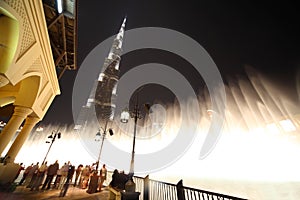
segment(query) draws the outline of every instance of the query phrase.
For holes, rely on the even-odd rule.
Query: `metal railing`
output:
[[[136,185],[136,192],[140,192],[140,194],[139,199],[142,200],[144,199],[144,189],[145,191],[144,186],[145,188],[144,182],[144,178],[142,177],[135,176],[134,175],[133,180]]]
[[[149,179],[149,175],[144,178],[142,177],[134,176],[133,179],[136,185],[136,192],[140,192],[139,200],[246,200],[246,199],[228,195],[203,190],[189,187],[183,186],[183,181],[181,180],[176,184],[168,183]],[[109,178],[108,183],[110,182],[111,178]],[[110,177],[112,176],[107,176]]]
[[[157,200],[159,199],[164,200],[177,199],[177,194],[176,185],[174,184],[167,183],[158,181],[150,180],[149,181],[149,200]]]
[[[187,200],[241,200],[244,198],[240,198],[227,195],[211,192],[198,189],[187,187],[183,186],[184,192],[184,199]]]

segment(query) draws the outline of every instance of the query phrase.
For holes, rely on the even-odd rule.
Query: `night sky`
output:
[[[78,0],[78,51],[77,58],[79,67],[89,52],[102,41],[117,33],[125,15],[127,17],[126,30],[142,27],[161,27],[175,30],[185,34],[197,41],[208,52],[220,71],[225,83],[228,77],[245,76],[245,66],[251,66],[281,86],[289,89],[291,93],[296,93],[296,81],[300,66],[300,33],[299,22],[300,16],[297,6],[291,3],[283,2],[269,4],[265,3],[256,4],[250,1],[196,1],[172,1],[168,0],[158,1],[90,1]],[[180,72],[189,80],[195,91],[201,89],[203,82],[201,76],[194,73],[192,66],[183,59],[171,53],[158,50],[143,49],[123,55],[120,67],[121,75],[130,69],[141,64],[152,62],[157,62],[171,66]],[[61,95],[55,98],[42,123],[72,124],[72,88],[76,75],[76,71],[66,71],[60,81]],[[126,42],[126,33],[123,41]]]

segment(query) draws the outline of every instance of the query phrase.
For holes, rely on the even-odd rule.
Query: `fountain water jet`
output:
[[[299,132],[300,116],[299,102],[294,99],[280,93],[259,74],[249,68],[247,80],[240,77],[235,81],[231,80],[226,88],[227,104],[225,112],[225,124],[222,130],[222,135],[215,148],[208,157],[203,160],[198,160],[198,155],[210,124],[210,116],[207,111],[211,104],[208,94],[205,89],[200,92],[198,100],[187,98],[183,108],[179,108],[176,104],[157,108],[157,113],[165,113],[165,115],[156,115],[154,110],[150,123],[158,122],[152,126],[139,127],[138,133],[146,137],[137,138],[136,153],[144,154],[164,148],[175,138],[178,130],[178,125],[182,122],[187,134],[189,134],[189,125],[194,123],[198,124],[197,137],[187,152],[178,161],[153,175],[158,178],[164,177],[165,181],[172,180],[172,177],[184,178],[186,184],[205,189],[205,185],[198,180],[217,180],[286,182],[293,181],[300,182],[300,177],[298,171],[300,164],[298,157],[300,153],[300,136]],[[93,140],[98,128],[94,125],[88,125],[83,138],[71,127],[59,127],[63,138],[55,144],[49,155],[49,163],[57,159],[61,162],[70,161],[75,164],[90,164],[96,160],[100,145]],[[32,162],[41,161],[48,147],[45,143],[46,137],[57,126],[50,126],[38,134],[33,131],[15,161],[29,164]],[[133,122],[125,127],[118,129],[115,124],[111,125],[115,131],[115,136],[105,140],[123,151],[130,152],[132,139],[130,133],[133,133]],[[130,157],[122,159],[118,165],[108,167],[128,170]],[[104,162],[112,156],[117,156],[104,143],[103,152]],[[190,114],[186,119],[179,118],[180,109],[187,109]],[[200,113],[193,113],[193,106],[200,106]],[[215,184],[213,188],[217,191],[223,191],[222,187]],[[195,115],[201,115],[201,121],[195,121]],[[227,189],[226,193],[236,194],[236,191]],[[283,124],[289,124],[290,128],[285,128]],[[161,130],[158,134],[151,131]],[[209,114],[216,115],[219,113],[215,112]],[[182,174],[177,173],[183,169]],[[85,148],[87,144],[90,148]]]

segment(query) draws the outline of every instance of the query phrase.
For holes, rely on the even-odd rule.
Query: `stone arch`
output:
[[[14,105],[22,106],[26,107],[31,108],[34,104],[35,103],[39,93],[41,82],[41,77],[37,74],[39,73],[29,73],[27,77],[23,79],[20,83],[20,88],[16,97],[16,99],[14,103]]]
[[[20,31],[19,30],[19,23],[17,19],[9,12],[2,7],[0,7],[0,30],[1,34],[0,41],[0,61],[1,59],[0,66],[0,87],[1,87],[9,83],[9,81],[4,74],[8,69],[12,63],[14,58],[17,51],[19,40]]]
[[[41,74],[36,72],[31,72],[33,73],[27,73],[20,82],[15,85],[9,84],[6,85],[0,89],[0,107],[2,107],[9,104],[14,103],[14,105],[18,105],[28,107],[32,107],[37,97],[40,90],[41,84]]]
[[[13,85],[9,83],[4,86],[0,88],[0,109],[5,106],[10,104],[12,105],[14,103],[18,93],[20,89],[20,83]]]
[[[15,157],[19,151],[35,124],[43,118],[51,103],[56,95],[60,94],[60,90],[50,45],[47,26],[44,16],[43,5],[43,1],[11,0],[0,0],[0,15],[1,19],[0,24],[0,105],[0,114],[2,118],[4,111],[8,116],[6,121],[7,123],[0,135],[0,155],[12,139],[18,129],[23,123],[23,127],[10,147],[7,154],[11,157],[10,162],[13,162]],[[0,179],[2,183],[6,183],[11,182],[6,174],[0,173]],[[3,172],[3,168],[0,164],[0,171]],[[5,25],[3,25],[8,22],[9,28]]]

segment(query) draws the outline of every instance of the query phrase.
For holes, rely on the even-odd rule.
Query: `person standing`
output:
[[[37,162],[36,165],[33,166],[26,177],[25,182],[28,185],[25,187],[30,188],[31,188],[36,179],[36,177],[38,170],[39,166],[39,162]]]
[[[83,170],[82,170],[80,187],[83,189],[86,189],[87,188],[90,174],[90,166],[88,165],[87,164]]]
[[[58,188],[62,174],[63,166],[61,168],[57,170],[57,172],[53,187],[53,189],[58,189]]]
[[[56,162],[50,165],[48,169],[47,170],[47,176],[43,184],[42,189],[43,191],[45,188],[48,190],[49,190],[53,179],[55,175],[56,175],[59,168],[59,165],[57,159]],[[46,187],[47,186],[47,188]]]
[[[103,184],[104,180],[105,181],[107,177],[107,171],[106,166],[104,163],[100,171],[100,177],[99,192],[100,192],[102,188]]]
[[[90,176],[90,180],[88,186],[88,190],[86,192],[90,194],[98,192],[97,191],[99,177],[97,171],[98,170],[93,170]]]
[[[68,190],[70,183],[72,180],[75,170],[75,166],[70,164],[69,162],[69,168],[66,180],[64,184],[62,189],[61,189],[59,197],[64,197],[66,194]]]
[[[83,165],[81,164],[79,165],[78,166],[75,172],[75,178],[74,187],[76,187],[77,183],[82,171]]]
[[[26,178],[28,174],[32,168],[33,166],[33,162],[31,165],[26,168],[23,174],[22,178],[19,183],[18,185],[22,185]]]
[[[45,161],[45,163],[44,161],[40,167],[39,167],[36,177],[35,181],[32,185],[31,187],[31,191],[36,190],[38,191],[41,184],[43,180],[48,167],[47,166],[47,161]]]
[[[14,181],[17,179],[21,172],[21,171],[25,169],[25,167],[24,167],[22,162],[21,164],[20,162],[18,171],[14,179]]]
[[[59,184],[58,189],[62,189],[65,182],[66,182],[68,174],[70,164],[70,160],[67,164],[66,162],[62,168],[61,175],[61,176]]]
[[[109,184],[110,187],[117,188],[119,181],[120,177],[119,179],[120,176],[119,173],[117,169],[116,168],[113,172],[112,177],[112,179],[110,183]]]

